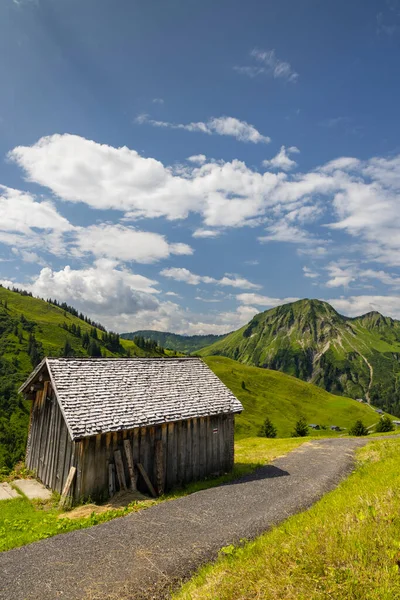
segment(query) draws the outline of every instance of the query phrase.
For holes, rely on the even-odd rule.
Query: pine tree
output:
[[[74,352],[72,347],[68,339],[66,339],[65,342],[64,347],[62,351],[61,356],[65,357],[69,357],[74,355]]]
[[[368,431],[368,430],[361,420],[357,420],[353,426],[349,431],[349,435],[356,436],[367,436],[369,432]]]
[[[95,340],[91,340],[88,349],[88,355],[92,357],[102,357],[101,349],[99,345]]]
[[[295,428],[291,435],[293,437],[304,437],[308,435],[308,425],[306,419],[302,416],[296,423]]]
[[[380,418],[375,430],[377,432],[389,432],[394,430],[394,426],[392,420],[387,416],[385,415]]]
[[[277,437],[277,430],[276,428],[271,421],[269,417],[267,417],[264,422],[261,431],[261,435],[268,438],[273,438]]]

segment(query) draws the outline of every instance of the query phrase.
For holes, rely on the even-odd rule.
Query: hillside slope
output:
[[[278,437],[290,436],[296,422],[301,416],[305,416],[307,422],[325,426],[336,425],[340,427],[349,429],[357,419],[361,419],[368,427],[378,421],[379,417],[373,409],[366,404],[361,404],[349,398],[335,396],[316,386],[280,372],[244,365],[231,359],[216,356],[205,358],[207,364],[244,405],[244,412],[236,416],[236,433],[238,437],[256,436],[267,415],[278,429]],[[312,430],[312,436],[325,433]],[[241,387],[243,381],[245,388]],[[329,429],[329,435],[333,434]]]
[[[400,415],[400,322],[374,312],[355,318],[348,318],[339,314],[326,302],[306,299],[274,308],[257,315],[244,327],[197,353],[203,356],[220,355],[232,358],[246,364],[278,370],[316,384],[330,392],[355,398],[365,398],[393,414]]]
[[[17,394],[17,389],[43,356],[75,355],[80,356],[98,356],[100,351],[103,356],[159,356],[162,350],[156,348],[145,350],[136,346],[131,340],[119,340],[118,336],[110,334],[81,319],[67,311],[48,302],[0,287],[0,470],[11,468],[24,453],[29,415],[29,406]]]
[[[196,335],[186,336],[168,332],[164,332],[152,330],[142,330],[133,332],[120,334],[122,339],[134,340],[137,337],[142,337],[156,341],[162,347],[186,353],[192,353],[225,338],[229,334],[223,335]]]

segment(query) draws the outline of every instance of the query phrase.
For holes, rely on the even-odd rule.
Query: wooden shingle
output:
[[[54,390],[72,439],[77,439],[98,434],[201,417],[241,412],[243,408],[240,402],[202,360],[198,358],[46,358],[19,390],[26,393],[34,377],[47,365]]]

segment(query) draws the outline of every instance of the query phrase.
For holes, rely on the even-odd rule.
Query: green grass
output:
[[[400,472],[398,467],[400,459],[400,440],[372,441],[357,453],[358,467],[351,476],[309,510],[291,518],[254,541],[237,548],[230,546],[223,549],[216,563],[205,567],[174,596],[174,600],[327,600],[394,600],[400,597]]]
[[[244,412],[236,417],[236,432],[238,437],[256,436],[267,415],[277,428],[279,437],[290,436],[299,417],[305,415],[307,422],[326,426],[335,425],[349,429],[357,419],[361,419],[368,427],[379,421],[379,415],[368,406],[342,396],[332,395],[321,388],[280,372],[244,365],[228,358],[220,357],[206,357],[205,361],[214,372],[240,400],[244,407]],[[312,436],[333,436],[340,435],[328,430],[312,431]],[[245,389],[241,388],[244,380]]]
[[[151,501],[142,501],[135,502],[124,508],[113,510],[79,519],[60,518],[61,511],[56,507],[57,498],[49,502],[39,502],[33,503],[24,497],[0,502],[0,551],[7,550],[62,533],[78,529],[86,528],[127,514],[131,512],[141,510],[163,501],[170,500],[221,484],[243,475],[299,446],[309,439],[284,439],[270,440],[259,438],[242,440],[235,444],[236,461],[233,472],[217,478],[208,479],[190,484],[181,489],[175,490],[161,498]]]

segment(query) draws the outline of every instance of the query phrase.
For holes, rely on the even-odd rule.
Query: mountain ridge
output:
[[[213,334],[185,335],[178,334],[171,332],[164,332],[157,330],[139,330],[134,332],[122,333],[120,338],[125,339],[133,340],[138,337],[142,337],[153,340],[163,347],[177,351],[189,353],[196,351],[200,349],[224,338],[229,333],[222,335]]]
[[[327,302],[314,299],[304,299],[291,303],[281,305],[255,315],[248,324],[217,342],[199,351],[200,356],[222,355],[247,364],[281,371],[318,385],[330,392],[355,398],[364,397],[391,413],[400,415],[400,321],[382,315],[375,310],[358,317],[347,317],[339,313]]]

